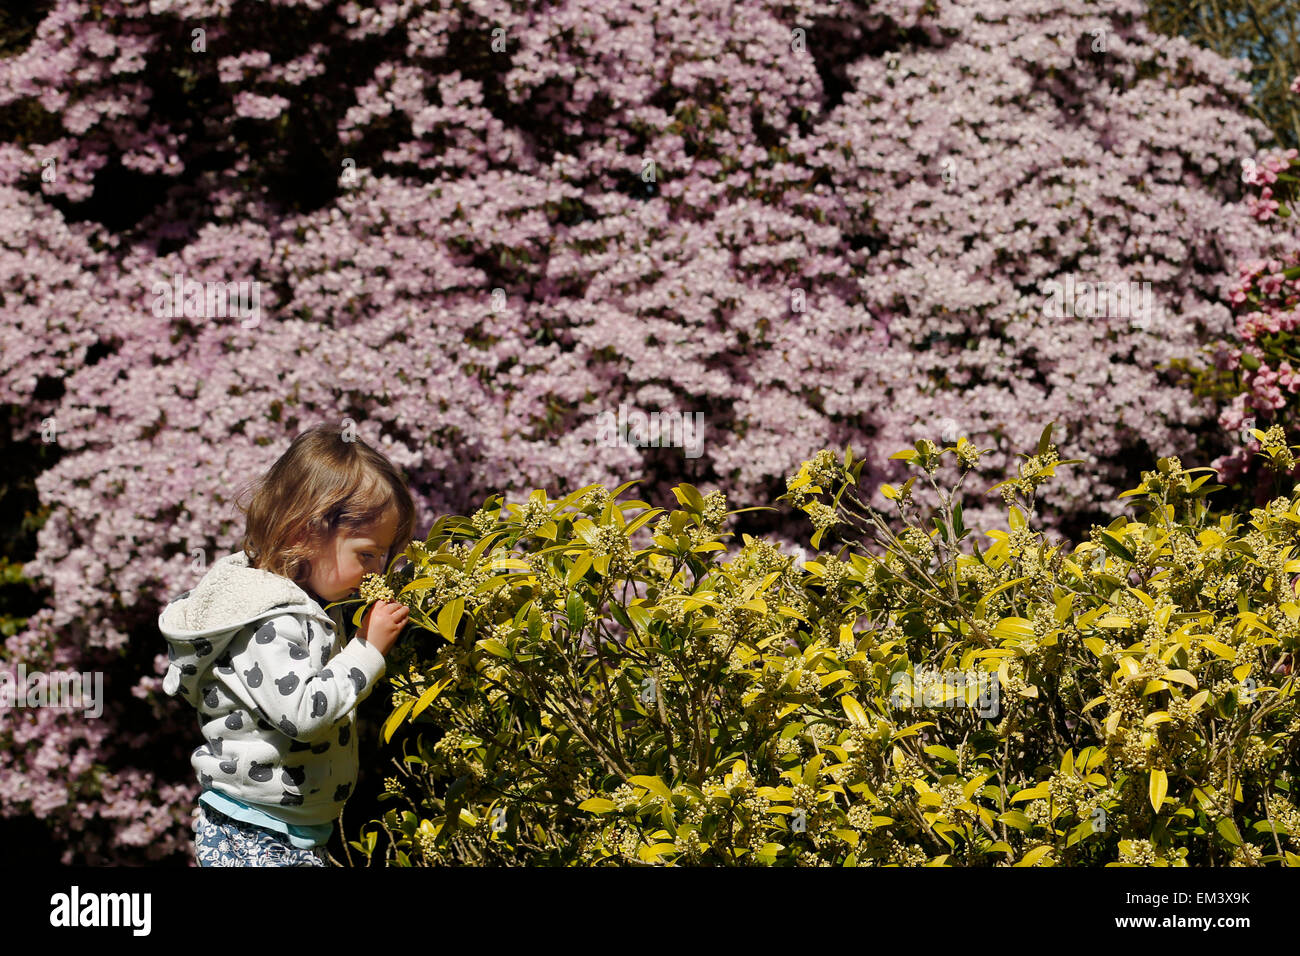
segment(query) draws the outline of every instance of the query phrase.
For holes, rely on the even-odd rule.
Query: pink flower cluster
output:
[[[1236,440],[1230,452],[1213,461],[1221,481],[1236,481],[1251,471],[1259,444],[1249,433],[1280,419],[1290,419],[1294,403],[1289,397],[1300,391],[1300,373],[1291,364],[1297,345],[1295,330],[1300,324],[1300,247],[1295,242],[1293,233],[1282,231],[1277,236],[1286,242],[1287,251],[1267,258],[1252,257],[1239,263],[1237,280],[1227,297],[1238,314],[1235,325],[1236,341],[1216,343],[1216,365],[1225,371],[1239,370],[1243,389],[1221,413],[1219,423]],[[1282,153],[1267,153],[1244,165],[1243,181],[1260,188],[1260,198],[1247,196],[1247,207],[1261,220],[1269,219],[1279,207],[1268,184],[1278,184],[1282,175],[1294,179],[1300,172],[1300,151],[1292,148]],[[1259,482],[1257,495],[1262,503],[1270,488],[1268,482]]]
[[[54,0],[30,47],[0,62],[0,102],[48,111],[49,129],[0,148],[0,290],[6,303],[0,400],[20,408],[12,432],[32,442],[53,423],[59,455],[37,486],[51,513],[27,572],[49,592],[48,605],[4,650],[14,661],[57,647],[70,661],[103,660],[121,693],[97,726],[39,713],[39,733],[0,713],[0,813],[37,813],[80,860],[143,861],[187,846],[194,716],[160,693],[156,610],[241,537],[231,489],[264,471],[302,427],[349,420],[411,475],[425,526],[439,512],[472,510],[488,495],[646,477],[638,493],[659,505],[679,480],[723,487],[734,507],[771,502],[797,464],[820,448],[853,446],[873,487],[900,474],[887,455],[922,438],[965,435],[986,450],[981,477],[998,481],[1055,418],[1062,454],[1088,463],[1061,471],[1045,503],[1065,515],[1105,506],[1134,482],[1133,450],[1179,453],[1214,412],[1160,370],[1232,327],[1225,289],[1233,263],[1281,244],[1235,195],[1236,157],[1254,155],[1267,131],[1245,111],[1249,87],[1229,60],[1144,27],[1140,0],[831,3],[697,2],[641,7],[609,2],[426,4],[275,0],[242,6],[236,32],[227,0]],[[1159,325],[1046,314],[1042,286],[1071,272],[1088,282],[1151,283],[1161,306]],[[703,453],[600,441],[602,419],[623,406],[704,415]],[[156,307],[155,283],[258,283],[260,320]],[[101,174],[119,158],[124,170],[161,177],[113,196],[131,213],[110,226],[79,214],[115,180]],[[966,524],[994,528],[1005,519],[1000,500],[970,495]],[[1096,30],[1109,30],[1105,56],[1082,57]],[[191,30],[203,23],[207,52],[193,50]]]
[[[1252,216],[1261,221],[1267,221],[1274,215],[1279,207],[1279,203],[1272,199],[1273,193],[1271,188],[1265,187],[1261,192],[1259,197],[1251,196],[1247,200]]]
[[[1291,163],[1300,153],[1297,149],[1291,148],[1284,152],[1265,152],[1256,160],[1248,161],[1243,170],[1242,181],[1252,185],[1267,186],[1277,182],[1278,174],[1288,167]]]
[[[1248,160],[1243,169],[1242,180],[1249,185],[1263,186],[1258,197],[1252,195],[1248,197],[1247,201],[1251,214],[1260,221],[1268,221],[1278,211],[1279,203],[1273,199],[1274,193],[1272,187],[1278,180],[1278,174],[1289,166],[1300,152],[1293,148],[1281,153],[1275,152],[1266,152],[1257,160]]]

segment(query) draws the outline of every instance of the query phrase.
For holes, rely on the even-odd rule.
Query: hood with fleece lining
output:
[[[168,644],[169,663],[163,682],[163,690],[170,695],[180,694],[192,705],[197,707],[205,675],[241,628],[271,612],[305,614],[317,619],[324,625],[337,624],[299,585],[278,574],[250,567],[245,552],[239,551],[218,559],[194,588],[179,595],[167,604],[159,615],[158,626]]]

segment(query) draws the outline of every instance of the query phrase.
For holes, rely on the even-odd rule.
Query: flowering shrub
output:
[[[960,488],[981,454],[965,439],[943,449],[926,439],[898,455],[920,474],[880,491],[895,505],[890,518],[865,503],[860,460],[822,450],[789,478],[787,496],[836,547],[800,568],[769,542],[747,536],[738,552],[725,553],[726,496],[680,484],[670,513],[596,486],[553,501],[537,490],[521,505],[490,499],[474,516],[441,518],[388,586],[411,607],[413,624],[385,736],[397,733],[403,757],[385,792],[400,805],[369,825],[350,846],[394,863],[797,865],[1246,865],[1300,862],[1300,809],[1296,805],[1297,712],[1292,662],[1300,633],[1294,571],[1300,570],[1300,489],[1240,518],[1208,518],[1209,477],[1166,457],[1128,493],[1138,516],[1117,518],[1069,552],[1037,530],[1036,498],[1062,465],[1049,426],[1015,477],[999,485],[1009,522],[968,555]],[[952,453],[964,475],[949,492],[933,482],[942,458]],[[941,506],[927,513],[912,498],[918,477],[930,482]]]
[[[47,520],[26,572],[46,604],[4,646],[7,661],[106,670],[111,704],[97,724],[50,710],[0,714],[0,813],[42,817],[72,862],[142,862],[190,852],[192,719],[158,691],[165,660],[153,626],[160,602],[194,584],[207,562],[239,541],[229,485],[263,472],[293,433],[319,421],[353,421],[413,479],[424,522],[495,493],[646,478],[646,494],[664,497],[677,482],[717,482],[736,500],[768,500],[792,463],[824,446],[855,445],[883,468],[885,451],[950,425],[986,447],[982,468],[997,475],[1033,434],[1021,411],[1028,404],[1070,425],[1068,448],[1090,464],[1047,489],[1064,514],[1096,507],[1119,491],[1135,443],[1171,454],[1212,411],[1161,368],[1228,323],[1217,285],[1240,256],[1267,248],[1268,232],[1239,201],[1233,156],[1253,155],[1266,130],[1245,111],[1248,86],[1232,61],[1146,29],[1139,0],[1070,0],[1052,5],[888,0],[868,7],[818,0],[589,6],[273,0],[231,8],[226,0],[51,0],[29,40],[0,60],[1,392],[17,441],[57,444],[58,460],[37,482]],[[1044,316],[1042,286],[1064,272],[1153,283],[1167,309],[1159,335],[1123,321]],[[703,455],[693,460],[629,436],[602,442],[603,419],[625,405],[705,416]],[[192,282],[209,295],[239,283],[255,291],[256,314],[232,315],[185,291]]]
[[[1232,451],[1213,462],[1222,481],[1256,479],[1252,455],[1261,448],[1262,432],[1275,436],[1281,431],[1269,425],[1295,427],[1295,395],[1300,389],[1300,352],[1295,331],[1300,319],[1300,249],[1293,221],[1280,233],[1288,238],[1289,248],[1278,256],[1248,259],[1239,264],[1237,280],[1228,297],[1237,314],[1234,339],[1214,343],[1215,367],[1224,375],[1209,388],[1227,392],[1228,401],[1218,421],[1237,440]],[[1270,151],[1243,163],[1242,180],[1253,189],[1247,200],[1251,213],[1262,222],[1289,220],[1300,188],[1300,151],[1293,148],[1284,152]],[[1256,503],[1262,503],[1269,494],[1269,482],[1256,483]],[[1290,89],[1300,95],[1300,75]]]

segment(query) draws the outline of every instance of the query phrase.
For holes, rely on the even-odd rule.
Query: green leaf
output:
[[[1053,428],[1054,422],[1049,422],[1041,433],[1037,448],[1036,455],[1041,456],[1045,454],[1051,441],[1051,433]]]
[[[418,716],[424,710],[438,697],[445,688],[453,682],[454,678],[446,678],[424,692],[415,703],[410,715],[413,719]]]
[[[566,576],[566,583],[571,587],[577,583],[586,573],[592,566],[593,562],[592,554],[588,551],[584,551],[575,561]]]
[[[609,605],[609,610],[611,614],[618,623],[625,628],[629,634],[634,632],[635,628],[626,610],[619,604],[615,601],[611,601]]]
[[[996,818],[999,821],[1027,832],[1032,829],[1034,824],[1028,816],[1021,811],[1016,810],[1012,810],[1003,813]]]
[[[860,835],[857,831],[842,829],[833,829],[832,833],[852,846],[856,846],[859,841]]]
[[[446,604],[440,611],[437,618],[437,627],[440,634],[449,641],[455,641],[456,630],[464,610],[464,598],[456,598]]]
[[[924,747],[924,752],[932,756],[938,757],[954,765],[958,763],[958,756],[956,752],[949,748],[941,745],[932,745]]]
[[[1050,794],[1049,785],[1045,782],[1041,782],[1033,787],[1024,789],[1019,791],[1010,798],[1010,802],[1014,803],[1026,800],[1047,798]]]
[[[1067,849],[1076,843],[1095,832],[1093,821],[1089,818],[1080,823],[1072,829],[1067,839],[1066,845]]]
[[[477,543],[466,558],[465,567],[466,572],[472,570],[482,556],[492,545],[497,539],[506,534],[506,531],[495,531],[490,533]]]
[[[657,858],[665,853],[676,852],[677,850],[676,844],[671,842],[652,844],[648,846],[644,845],[638,848],[638,856],[645,862],[654,862]]]
[[[582,487],[572,492],[561,500],[554,502],[554,506],[548,514],[557,515],[567,507],[573,504],[589,492],[600,486],[597,482]]]
[[[808,786],[815,786],[817,781],[817,776],[823,760],[824,754],[819,752],[810,759],[806,767],[802,782]]]
[[[403,720],[412,709],[417,700],[413,698],[404,702],[389,715],[382,728],[382,735],[385,743],[390,742],[392,735]]]
[[[1155,769],[1150,771],[1149,790],[1150,801],[1154,809],[1158,813],[1167,793],[1168,786],[1167,775],[1164,770]]]
[[[841,702],[846,714],[853,723],[860,726],[867,726],[867,716],[865,711],[856,699],[849,695],[845,695],[841,698]]]
[[[1043,845],[1029,851],[1020,861],[1012,865],[1015,867],[1031,867],[1051,851],[1052,846]]]
[[[1224,817],[1217,824],[1216,829],[1226,840],[1234,845],[1239,846],[1244,842],[1238,829],[1232,818],[1228,817]]]
[[[1008,617],[1000,620],[993,628],[991,632],[994,636],[1001,638],[1027,639],[1032,637],[1034,632],[1033,622],[1027,619],[1018,617]]]
[[[698,514],[704,510],[704,498],[694,486],[688,483],[681,483],[672,489],[674,494],[680,503]]]
[[[435,577],[421,577],[413,580],[401,589],[399,596],[415,590],[427,590],[432,588],[438,583],[439,579]]]
[[[627,614],[639,631],[646,631],[653,619],[650,612],[643,606],[637,604],[627,606]]]
[[[1099,533],[1100,538],[1103,545],[1110,552],[1126,561],[1131,562],[1134,560],[1134,555],[1131,550],[1117,539],[1105,531]]]
[[[607,799],[597,797],[593,797],[586,800],[578,805],[578,809],[600,814],[610,812],[616,808],[616,804]]]
[[[637,775],[628,778],[630,783],[644,787],[663,799],[671,802],[672,798],[672,792],[662,780],[656,776]]]
[[[575,632],[581,629],[585,624],[585,606],[580,595],[576,591],[570,593],[566,603],[566,614],[570,630]]]
[[[990,600],[998,594],[1029,579],[1027,576],[1007,581],[995,587],[985,594],[976,604],[976,617],[983,617],[987,606]]]
[[[643,512],[625,526],[625,532],[629,537],[643,525],[656,516],[664,512],[663,508],[654,508]]]

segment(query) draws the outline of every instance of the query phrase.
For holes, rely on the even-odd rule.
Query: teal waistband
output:
[[[305,826],[289,824],[261,810],[248,805],[220,791],[205,788],[200,795],[199,802],[241,822],[270,829],[286,835],[292,845],[299,848],[307,849],[326,844],[333,832],[334,822]]]

